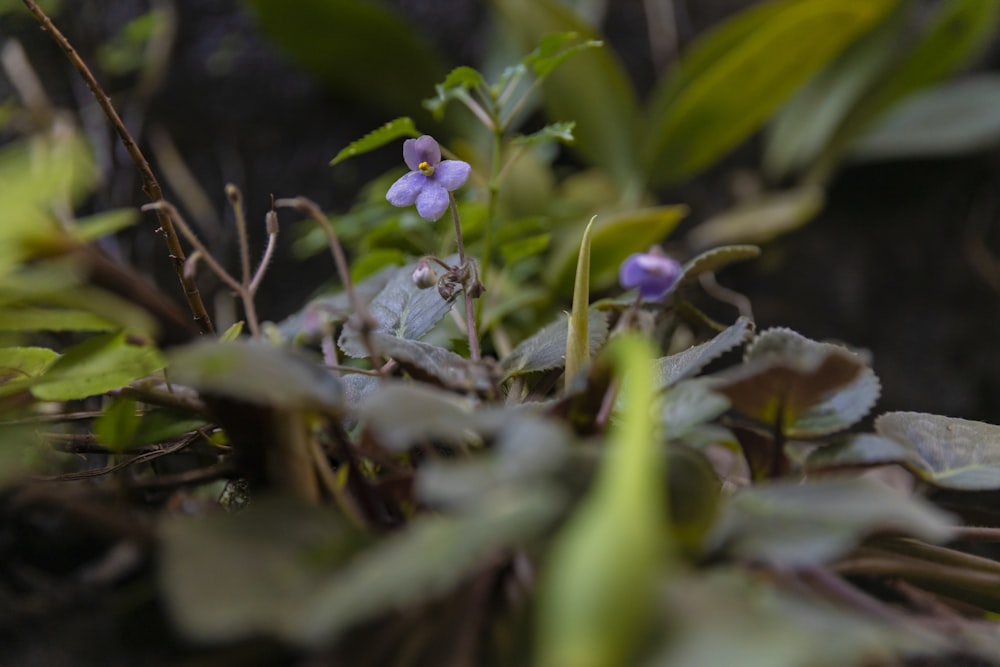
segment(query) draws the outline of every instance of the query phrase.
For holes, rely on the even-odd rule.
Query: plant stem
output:
[[[304,197],[300,197],[280,199],[275,202],[274,206],[293,208],[304,213],[316,221],[324,231],[340,278],[353,311],[361,319],[359,326],[363,341],[374,369],[381,365],[381,357],[377,352],[371,337],[371,332],[375,325],[371,319],[366,306],[360,300],[355,292],[345,254],[333,227],[329,220],[316,203]]]
[[[24,4],[40,23],[43,30],[49,33],[83,79],[114,128],[140,174],[143,190],[152,203],[162,201],[162,190],[147,161],[118,114],[109,98],[88,67],[67,39],[34,0],[23,0]],[[215,330],[194,280],[184,276],[185,255],[167,210],[156,209],[157,220],[166,242],[169,255],[195,322],[202,334],[213,334]]]
[[[246,219],[240,190],[233,184],[229,183],[225,187],[225,191],[230,201],[234,214],[235,223],[237,228],[241,266],[241,283],[248,288],[251,281],[250,268],[250,258]]]
[[[475,310],[473,300],[469,293],[469,279],[463,283],[463,297],[465,308],[467,330],[470,352],[470,358],[474,361],[481,360],[481,355],[476,324]],[[460,265],[464,267],[466,263],[466,258],[459,216],[455,199],[453,195],[449,192],[449,202],[452,215],[454,221]]]

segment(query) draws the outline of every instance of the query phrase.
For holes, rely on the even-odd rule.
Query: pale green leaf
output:
[[[219,342],[230,342],[239,338],[243,331],[244,327],[244,321],[240,320],[231,325],[219,338]]]
[[[556,140],[571,145],[574,141],[573,131],[575,127],[576,123],[572,121],[561,121],[553,123],[547,125],[541,129],[528,135],[519,136],[513,139],[511,144],[521,146],[527,146],[545,141]]]
[[[590,292],[590,276],[591,234],[594,218],[592,218],[585,228],[579,250],[574,285],[572,307],[568,322],[565,358],[565,384],[568,389],[576,375],[589,364],[591,355],[590,340],[588,329]]]
[[[118,328],[115,324],[87,311],[71,309],[26,306],[20,307],[0,308],[0,331],[106,331]]]
[[[137,209],[127,208],[103,212],[77,221],[72,230],[74,236],[83,242],[90,242],[122,230],[136,223],[140,217]]]
[[[740,317],[737,321],[718,334],[711,340],[691,347],[685,350],[657,360],[657,385],[662,388],[675,384],[684,379],[693,377],[707,365],[725,353],[748,342],[752,338],[754,331],[753,321],[746,317]]]
[[[101,416],[94,423],[94,434],[100,443],[113,452],[123,452],[132,444],[139,427],[142,418],[137,412],[135,400],[120,397],[113,400],[105,409]]]
[[[53,364],[59,357],[58,353],[48,348],[36,347],[1,347],[0,352],[0,396],[12,394],[27,388]]]

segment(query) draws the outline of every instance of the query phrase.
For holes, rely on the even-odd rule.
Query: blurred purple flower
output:
[[[412,170],[400,178],[390,187],[386,195],[387,201],[398,207],[405,207],[416,204],[418,214],[427,221],[437,221],[449,207],[449,193],[460,187],[467,181],[471,168],[468,163],[458,160],[441,160],[441,152],[439,144],[429,135],[424,135],[418,138],[405,140],[403,147],[404,162]]]
[[[649,300],[659,300],[672,289],[681,275],[682,269],[681,265],[674,260],[655,252],[631,254],[621,265],[619,277],[621,285],[626,289],[638,288],[642,298]]]

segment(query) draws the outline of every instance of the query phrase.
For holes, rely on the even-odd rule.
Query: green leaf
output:
[[[508,377],[564,367],[567,338],[567,327],[565,318],[561,317],[520,343],[512,352],[501,360],[501,366]],[[607,315],[596,309],[589,309],[587,330],[590,349],[595,349],[604,343],[608,335]]]
[[[219,337],[219,342],[230,342],[238,339],[242,333],[244,328],[244,321],[241,320],[234,323]]]
[[[512,140],[511,145],[526,146],[552,140],[560,141],[567,144],[572,144],[575,139],[573,133],[576,123],[572,121],[562,121],[549,124],[534,133],[517,137]]]
[[[135,400],[127,398],[115,398],[105,409],[101,416],[94,423],[94,434],[99,442],[114,452],[123,452],[132,444],[140,424],[141,416],[137,413]]]
[[[867,367],[857,355],[840,346],[812,341],[789,329],[776,328],[763,331],[749,347],[744,365],[717,374],[713,389],[727,397],[731,401],[733,409],[754,420],[767,425],[777,425],[785,431],[811,409],[822,404],[829,406],[829,400],[839,391],[851,392],[852,385]],[[863,394],[864,389],[855,389]]]
[[[656,445],[650,411],[654,398],[653,351],[649,343],[636,335],[616,338],[610,351],[617,363],[625,406],[610,432],[607,453],[588,494],[558,534],[543,567],[538,600],[536,664],[542,667],[581,665],[605,667],[627,664],[640,638],[644,636],[652,609],[652,587],[662,573],[663,560],[671,554],[664,529],[668,499],[663,489],[666,463]]]
[[[88,311],[70,309],[24,306],[25,307],[0,308],[0,331],[106,331],[118,328],[114,324]]]
[[[657,360],[657,386],[663,388],[673,385],[700,372],[704,367],[725,353],[748,342],[752,338],[754,331],[754,324],[749,318],[741,316],[736,322],[717,335],[711,340],[691,347],[681,352]]]
[[[1000,426],[969,420],[915,412],[890,412],[876,418],[875,429],[878,434],[900,444],[905,450],[909,468],[917,475],[936,486],[953,489],[978,491],[1000,489]]]
[[[357,282],[377,273],[382,269],[386,267],[396,268],[406,263],[407,257],[405,253],[398,249],[386,248],[373,250],[365,253],[354,261],[351,266],[351,276],[353,281]]]
[[[466,66],[459,66],[452,70],[447,76],[443,82],[436,85],[435,89],[437,93],[436,97],[424,100],[424,106],[434,114],[435,119],[440,120],[443,116],[444,110],[449,102],[466,94],[469,89],[485,86],[485,81],[482,75],[472,67]]]
[[[798,481],[762,484],[743,490],[725,500],[721,517],[711,537],[713,543],[733,556],[781,567],[797,567],[828,562],[846,554],[867,537],[881,533],[908,535],[930,542],[942,542],[951,538],[954,519],[921,498],[904,496],[879,483],[863,478],[834,478],[817,480],[803,484]]]
[[[659,183],[680,181],[699,172],[749,136],[801,85],[861,35],[878,23],[895,4],[897,0],[783,0],[748,9],[729,20],[731,24],[716,29],[701,38],[684,57],[675,77],[683,79],[684,85],[670,82],[670,76],[653,95],[651,106],[652,125],[647,161],[649,173]],[[684,65],[689,58],[694,65]]]
[[[198,391],[272,407],[291,410],[339,411],[343,405],[344,391],[340,381],[312,357],[258,341],[238,339],[230,342],[203,341],[171,350],[168,356],[171,380],[194,388]]]
[[[208,422],[203,419],[193,417],[189,414],[167,409],[156,409],[145,412],[129,445],[133,447],[167,441],[207,426]]]
[[[139,220],[139,210],[132,208],[126,208],[103,212],[80,220],[73,226],[73,233],[81,242],[91,242],[131,226]]]
[[[544,254],[550,244],[552,237],[552,233],[542,233],[520,238],[516,240],[500,244],[500,252],[506,265],[512,265],[522,260],[533,257],[537,257]]]
[[[839,432],[851,427],[869,413],[880,395],[882,387],[872,368],[865,367],[851,383],[837,390],[826,399],[807,410],[787,428],[786,435],[793,438],[810,438]]]
[[[719,247],[703,252],[683,265],[683,272],[680,278],[680,282],[691,282],[703,273],[716,272],[731,264],[758,258],[761,252],[759,246],[747,245],[732,245]]]
[[[924,157],[943,157],[983,151],[1000,142],[1000,115],[996,112],[1000,105],[1000,77],[983,75],[937,86],[910,97],[881,118],[868,133],[851,147],[851,157],[856,160],[906,159]]]
[[[666,589],[667,607],[664,613],[670,620],[672,630],[647,664],[656,667],[677,667],[739,665],[746,667],[856,667],[909,656],[928,656],[933,651],[955,649],[943,635],[915,622],[879,622],[872,616],[833,601],[810,586],[785,583],[783,578],[758,574],[749,568],[736,568],[714,568],[676,582]]]
[[[667,488],[672,537],[685,551],[697,557],[701,556],[704,539],[714,525],[721,502],[720,483],[712,464],[702,452],[690,447],[672,443],[667,451],[668,461],[668,481]]]
[[[688,235],[688,241],[697,248],[706,248],[733,243],[763,243],[799,228],[818,214],[824,204],[825,196],[821,188],[807,185],[785,192],[768,193],[754,200],[740,204],[701,223]]]
[[[495,381],[491,370],[488,366],[464,358],[453,352],[434,345],[378,332],[374,332],[372,336],[376,349],[381,353],[395,360],[410,376],[422,381],[438,385],[455,391],[488,394],[494,391]]]
[[[669,205],[648,208],[603,216],[594,226],[592,239],[591,268],[591,284],[593,290],[607,289],[617,281],[620,265],[630,255],[637,252],[647,252],[651,246],[661,243],[674,229],[689,209],[682,205]],[[568,237],[555,252],[547,279],[561,293],[571,293],[577,257],[578,243],[575,237]]]
[[[386,381],[374,392],[362,400],[355,410],[357,415],[374,435],[379,445],[390,451],[404,451],[418,444],[434,441],[457,445],[468,441],[475,423],[472,411],[473,402],[452,393],[421,384]]]
[[[414,29],[413,23],[377,0],[299,0],[291,12],[283,0],[247,0],[259,27],[292,58],[353,104],[374,107],[386,113],[411,115],[423,112],[418,103],[444,74],[443,60],[428,36]]]
[[[730,403],[728,399],[712,390],[710,384],[702,379],[681,381],[668,389],[663,398],[660,413],[660,421],[668,438],[681,439],[697,427],[715,419],[729,409]]]
[[[565,357],[565,385],[567,389],[581,369],[588,365],[591,357],[590,338],[588,329],[590,290],[591,231],[595,217],[586,225],[579,250],[574,286],[572,306],[568,322]]]
[[[348,159],[371,151],[379,148],[402,137],[413,138],[418,137],[420,134],[416,128],[412,119],[408,117],[400,117],[386,123],[380,127],[370,132],[360,139],[353,142],[343,149],[331,160],[330,165],[333,166]]]
[[[543,79],[568,58],[576,53],[587,49],[600,47],[604,44],[599,40],[591,40],[575,43],[579,36],[576,32],[565,32],[545,35],[536,49],[529,54],[521,61],[523,65],[531,68],[536,77]]]
[[[43,374],[58,359],[59,355],[51,349],[38,347],[2,347],[0,351],[0,397],[15,393],[27,388]]]
[[[32,392],[38,399],[55,401],[80,399],[118,389],[161,370],[165,364],[160,352],[155,347],[133,343],[123,332],[97,335],[69,348],[46,372],[42,378],[32,387]]]
[[[821,471],[831,469],[881,466],[891,464],[905,464],[910,460],[911,454],[904,446],[894,440],[869,433],[863,433],[849,436],[844,440],[819,447],[808,454],[804,467],[809,471]]]
[[[409,340],[418,340],[428,334],[450,309],[451,304],[443,299],[435,288],[421,289],[413,283],[412,274],[418,263],[414,262],[397,270],[385,286],[368,305],[368,310],[376,325],[374,331]],[[369,356],[359,331],[349,321],[344,327],[338,342],[342,351],[349,356],[359,358]],[[443,259],[452,266],[459,259],[454,255]]]
[[[897,56],[902,31],[906,29],[906,21],[910,3],[899,6],[887,20],[853,44],[838,58],[809,81],[781,108],[766,131],[763,161],[765,171],[776,181],[811,164],[832,141],[845,119],[885,74]]]
[[[625,68],[609,48],[586,48],[564,62],[548,76],[542,85],[543,103],[550,121],[576,121],[574,149],[589,163],[601,167],[625,189],[636,189],[642,181],[636,138],[637,100]],[[495,0],[493,4],[507,27],[523,47],[530,48],[540,43],[551,33],[576,33],[588,44],[598,40],[599,36],[570,9],[557,0]]]
[[[162,586],[172,616],[185,636],[196,640],[229,641],[263,635],[306,646],[325,645],[361,623],[442,597],[461,583],[488,559],[539,535],[550,526],[562,503],[556,493],[535,487],[529,492],[496,495],[473,512],[457,517],[436,516],[419,518],[369,547],[329,509],[256,502],[243,512],[197,518],[180,517],[169,520],[163,528]]]

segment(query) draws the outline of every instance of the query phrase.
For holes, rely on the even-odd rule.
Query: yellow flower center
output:
[[[427,176],[433,175],[434,171],[434,167],[426,161],[421,161],[418,166],[418,170],[423,174]]]

